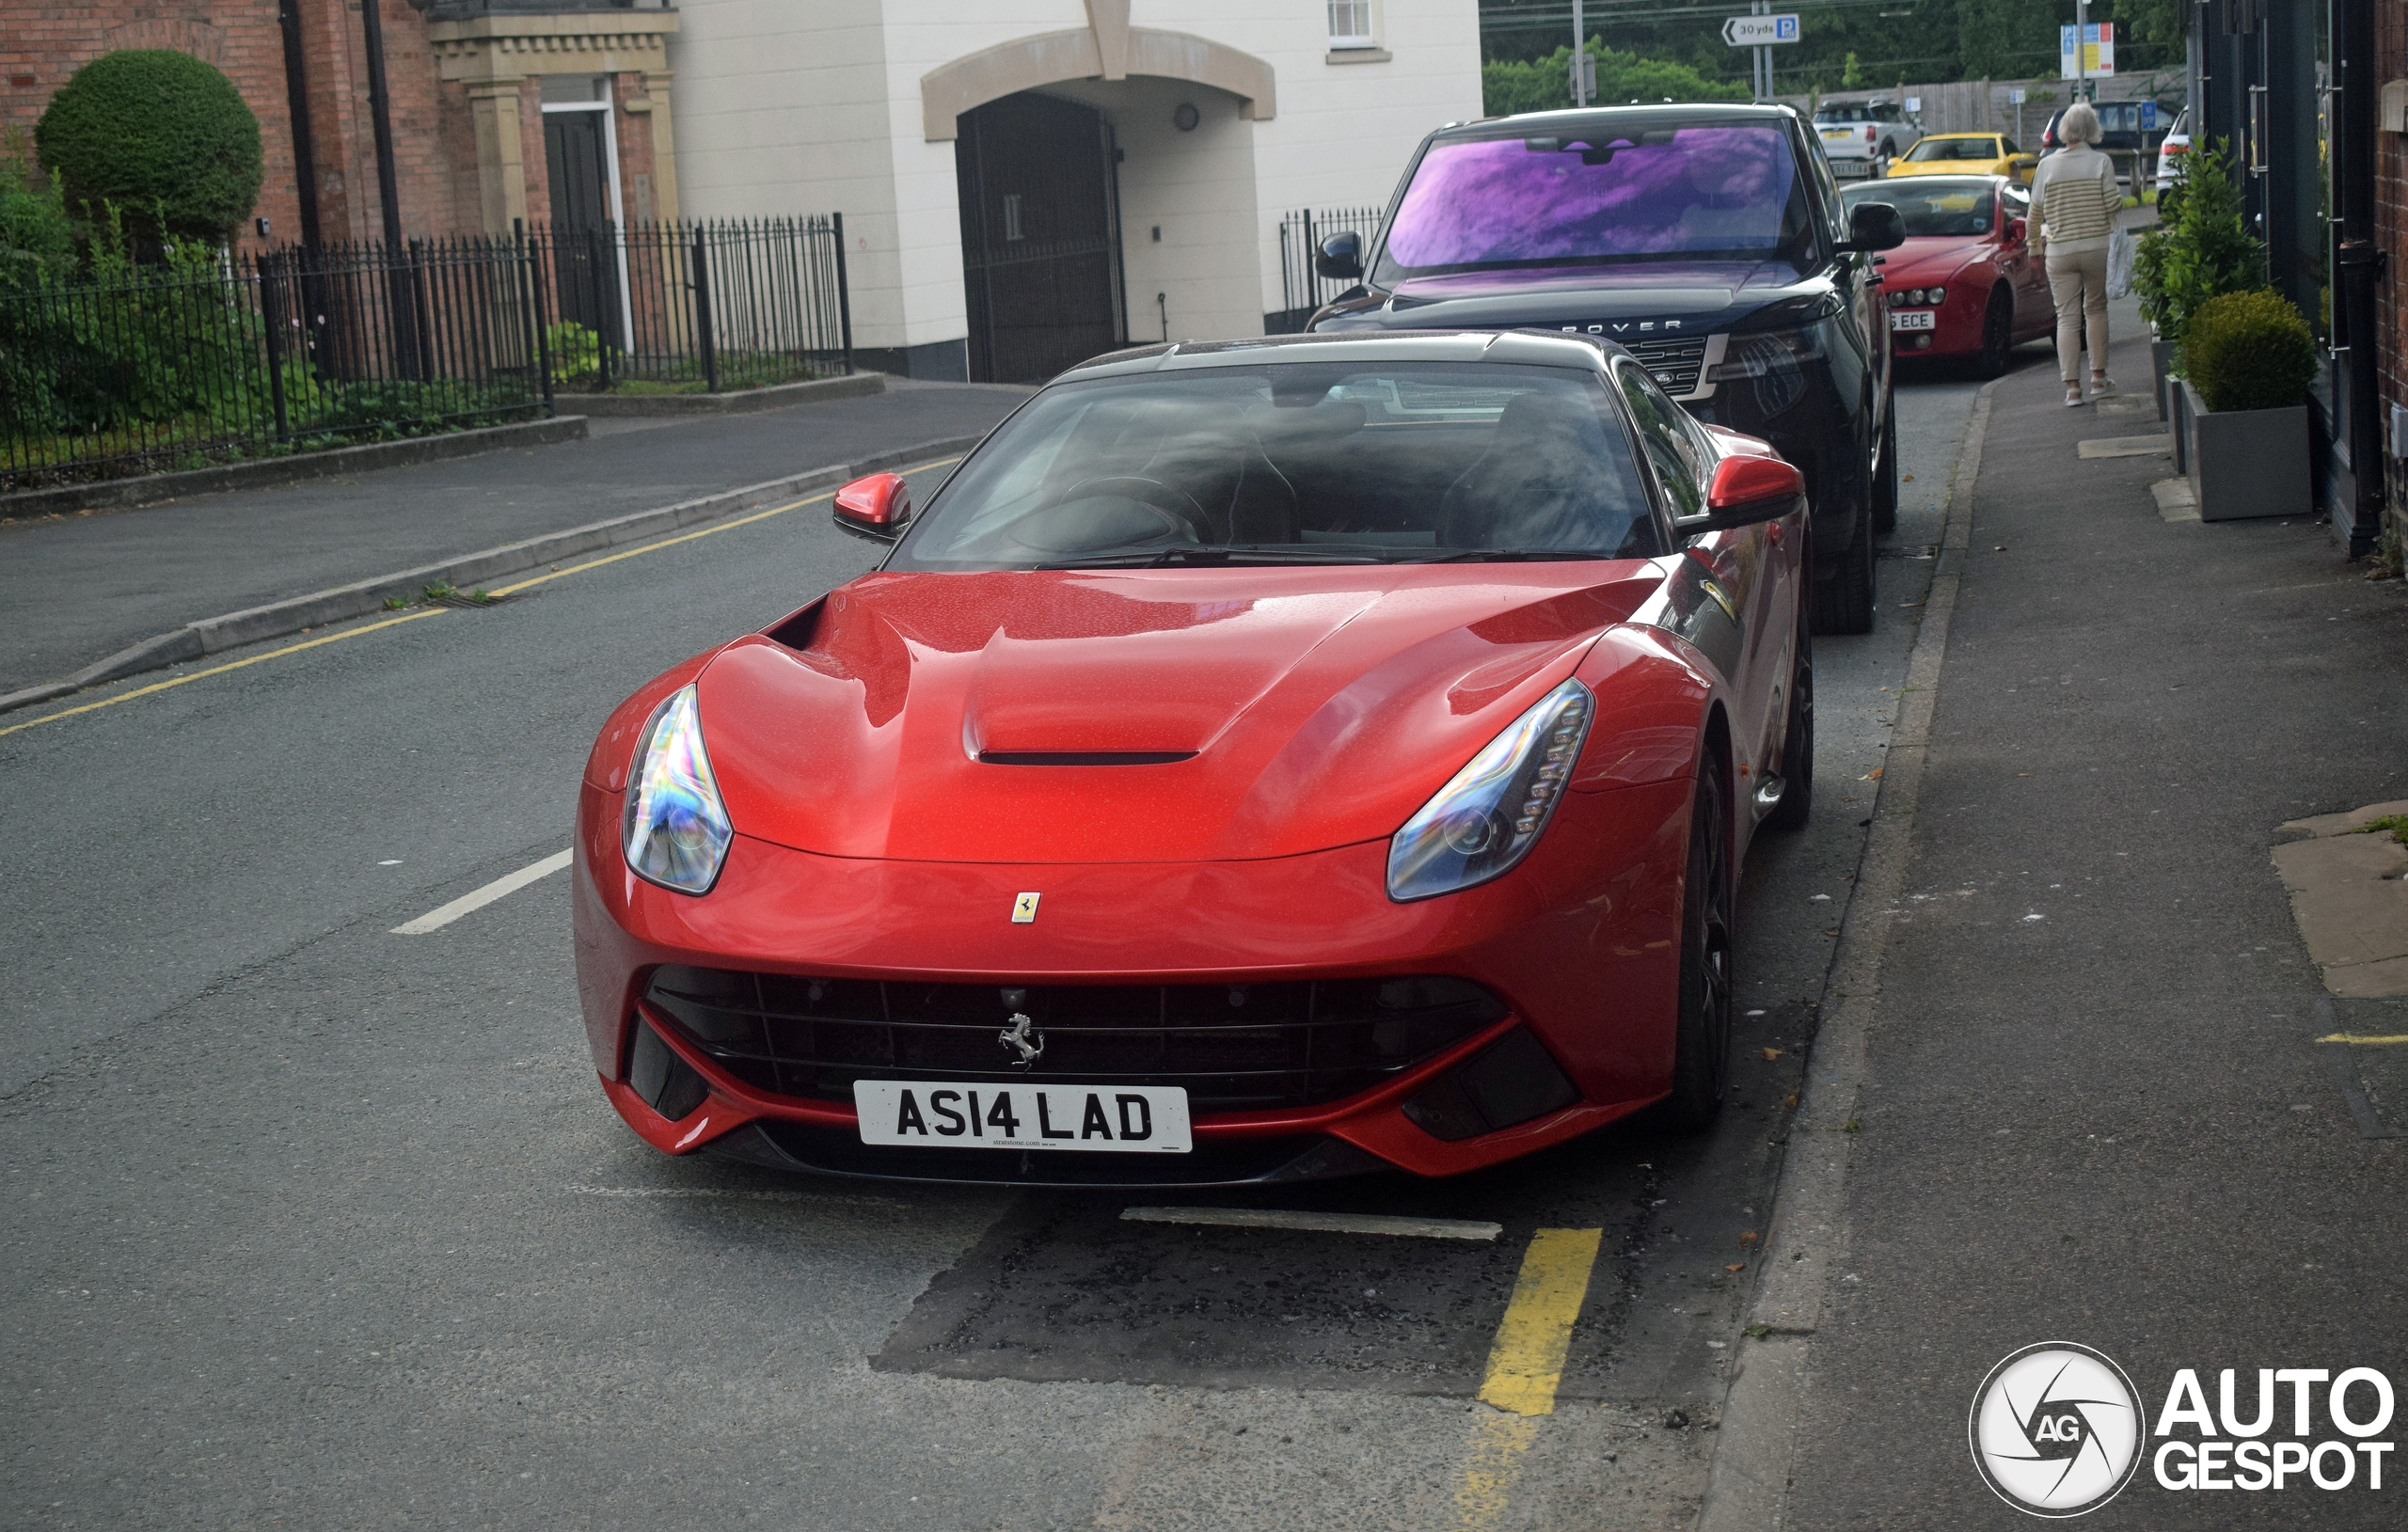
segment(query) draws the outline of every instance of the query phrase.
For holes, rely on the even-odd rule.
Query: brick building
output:
[[[374,0],[383,36],[402,236],[412,239],[465,231],[507,232],[514,219],[551,220],[555,189],[588,205],[566,212],[588,219],[673,217],[677,212],[667,42],[679,25],[675,10],[595,0]],[[272,239],[380,240],[385,234],[370,97],[370,70],[360,0],[115,0],[74,5],[0,0],[0,131],[32,128],[55,92],[80,65],[108,51],[173,48],[211,61],[232,79],[261,122],[266,176],[256,214],[269,218]]]

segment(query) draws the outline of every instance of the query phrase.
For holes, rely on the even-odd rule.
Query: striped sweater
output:
[[[2048,255],[2068,255],[2107,249],[2122,204],[2112,160],[2096,147],[2083,146],[2066,149],[2040,161],[2032,187],[2033,201]]]

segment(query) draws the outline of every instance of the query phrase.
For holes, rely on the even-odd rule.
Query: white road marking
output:
[[[493,881],[423,915],[392,929],[390,934],[425,935],[538,880],[567,868],[573,858],[572,850],[565,850]]]
[[[1494,1241],[1502,1232],[1501,1224],[1484,1222],[1331,1212],[1196,1207],[1133,1207],[1124,1208],[1120,1218],[1129,1221],[1293,1229],[1326,1232]]]

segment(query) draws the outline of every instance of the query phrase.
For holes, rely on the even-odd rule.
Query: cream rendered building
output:
[[[1285,304],[1276,229],[1287,210],[1385,203],[1414,146],[1430,128],[1481,113],[1477,8],[1470,0],[679,0],[680,24],[667,47],[676,82],[675,177],[682,215],[707,219],[835,210],[844,213],[857,354],[871,367],[927,378],[1031,379],[1127,340],[1257,335]]]

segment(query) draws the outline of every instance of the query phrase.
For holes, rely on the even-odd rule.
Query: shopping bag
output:
[[[2137,240],[2129,230],[2119,228],[2113,231],[2109,249],[2107,283],[2107,294],[2112,299],[2119,299],[2129,296],[2132,290],[2137,246]]]

